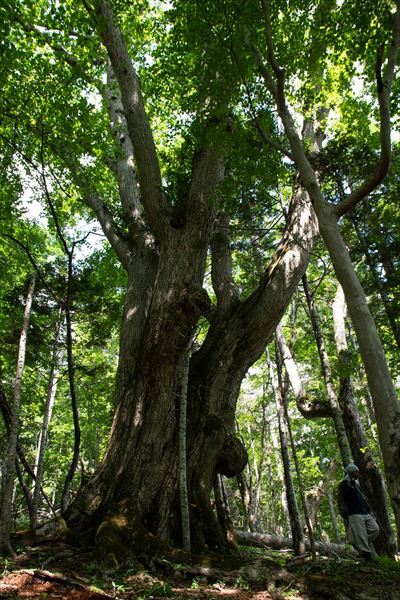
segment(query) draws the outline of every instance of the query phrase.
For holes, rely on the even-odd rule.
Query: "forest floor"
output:
[[[400,600],[400,563],[381,557],[375,562],[366,562],[361,560],[318,557],[313,564],[311,557],[296,563],[290,552],[243,549],[240,559],[202,557],[201,564],[184,565],[170,563],[159,558],[153,573],[135,568],[120,570],[104,569],[94,562],[92,555],[59,542],[29,548],[12,559],[0,559],[0,598],[17,599],[59,600],[64,598],[75,600],[125,600],[135,598],[139,600],[156,600],[162,598],[197,600],[312,600],[324,599],[341,600]]]

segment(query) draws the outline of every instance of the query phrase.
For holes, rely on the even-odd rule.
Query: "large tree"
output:
[[[224,176],[224,161],[228,143],[220,143],[229,125],[221,109],[226,113],[230,99],[229,81],[224,96],[217,98],[210,81],[211,96],[207,98],[208,112],[194,152],[189,185],[179,207],[170,205],[163,191],[159,163],[142,98],[138,79],[122,35],[106,2],[98,2],[91,13],[106,48],[119,87],[111,97],[111,115],[120,92],[126,126],[123,136],[122,158],[117,166],[120,192],[132,235],[123,239],[106,216],[96,196],[89,199],[128,273],[128,286],[121,332],[120,356],[116,388],[116,407],[108,451],[92,480],[78,496],[66,514],[68,525],[79,530],[96,530],[103,520],[98,539],[110,540],[110,529],[129,534],[133,540],[142,526],[155,533],[180,540],[177,494],[178,468],[178,409],[182,383],[182,372],[189,341],[200,316],[205,314],[210,324],[205,341],[191,359],[188,386],[188,480],[193,542],[198,546],[222,547],[226,542],[212,510],[210,496],[216,474],[235,475],[245,466],[245,453],[232,436],[236,401],[242,379],[250,365],[257,359],[280,317],[306,265],[316,232],[313,216],[307,196],[298,185],[294,190],[288,230],[273,261],[252,294],[242,303],[232,277],[227,220],[217,210],[213,197]],[[212,281],[217,301],[213,309],[203,285],[209,245],[212,253]],[[140,203],[133,171],[129,162],[134,157],[140,193]],[[218,85],[218,69],[216,65],[212,74]],[[302,248],[294,240],[303,239]]]

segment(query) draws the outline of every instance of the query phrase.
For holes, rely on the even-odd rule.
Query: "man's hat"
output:
[[[355,464],[351,463],[345,467],[345,472],[348,474],[356,472],[359,472],[359,469]]]

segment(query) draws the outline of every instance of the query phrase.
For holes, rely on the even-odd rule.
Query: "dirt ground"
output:
[[[229,569],[229,559],[224,558],[219,565],[217,556],[208,565],[207,557],[199,564],[186,565],[171,563],[158,558],[150,572],[136,565],[130,569],[122,570],[107,569],[96,564],[91,553],[79,551],[64,543],[58,542],[27,549],[12,559],[0,559],[0,598],[15,599],[60,600],[64,598],[74,600],[136,599],[140,600],[166,598],[201,600],[281,600],[285,599],[298,600],[324,599],[343,600],[400,600],[400,563],[382,558],[370,564],[359,560],[318,557],[313,563],[310,556],[300,561],[294,560],[288,552],[251,550],[243,548],[240,561],[235,560]]]

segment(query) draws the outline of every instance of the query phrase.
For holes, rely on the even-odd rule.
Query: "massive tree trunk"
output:
[[[209,512],[209,494],[216,471],[229,477],[238,474],[228,460],[230,436],[233,432],[236,404],[241,382],[248,369],[261,354],[266,343],[270,338],[298,282],[301,272],[305,269],[311,247],[317,233],[307,198],[297,186],[293,195],[288,229],[281,244],[254,293],[245,302],[238,302],[236,294],[232,293],[232,278],[228,275],[229,265],[223,270],[219,264],[218,273],[214,273],[214,288],[220,290],[224,287],[218,283],[222,281],[231,293],[217,294],[218,306],[212,317],[208,334],[200,350],[194,354],[191,363],[189,382],[189,403],[190,419],[188,437],[189,441],[189,462],[192,474],[191,487],[198,515],[203,509],[213,523],[213,518]],[[221,257],[221,248],[215,249],[215,243],[224,244],[222,236],[218,235],[211,248]],[[300,236],[303,242],[302,246],[297,245],[296,241]],[[200,528],[201,536],[206,535],[204,525]],[[204,465],[199,478],[198,464]],[[229,446],[224,450],[225,439]],[[200,499],[205,502],[200,509]]]
[[[86,530],[93,537],[100,523],[114,514],[123,515],[118,523],[126,523],[133,520],[157,535],[168,536],[180,544],[181,538],[177,491],[177,443],[178,427],[177,416],[182,362],[190,336],[201,312],[208,312],[208,307],[200,287],[190,295],[186,291],[195,289],[192,280],[200,282],[204,272],[206,244],[199,261],[199,234],[201,227],[205,228],[204,239],[209,239],[204,217],[193,242],[193,232],[172,229],[168,261],[164,250],[156,261],[157,271],[140,343],[133,344],[129,331],[136,316],[137,291],[132,284],[128,289],[121,333],[121,346],[116,395],[117,403],[108,451],[103,462],[85,489],[80,492],[66,515],[70,527],[81,532]],[[200,349],[194,353],[190,362],[188,389],[188,483],[191,512],[191,536],[194,547],[221,547],[226,545],[226,538],[212,509],[210,495],[217,473],[235,477],[245,466],[246,456],[233,434],[236,403],[242,379],[249,367],[262,353],[306,267],[311,249],[317,234],[313,214],[307,197],[300,188],[296,188],[293,196],[288,230],[273,260],[263,276],[258,288],[246,301],[240,302],[235,294],[221,294],[221,300],[214,310],[207,336]],[[225,243],[219,234],[212,245],[216,253],[215,243]],[[215,286],[218,290],[219,273],[214,273]],[[296,244],[299,235],[303,239],[302,247]],[[127,372],[127,363],[132,365],[131,377]],[[105,536],[108,531],[104,526],[101,530]],[[209,158],[215,166],[215,158]]]

